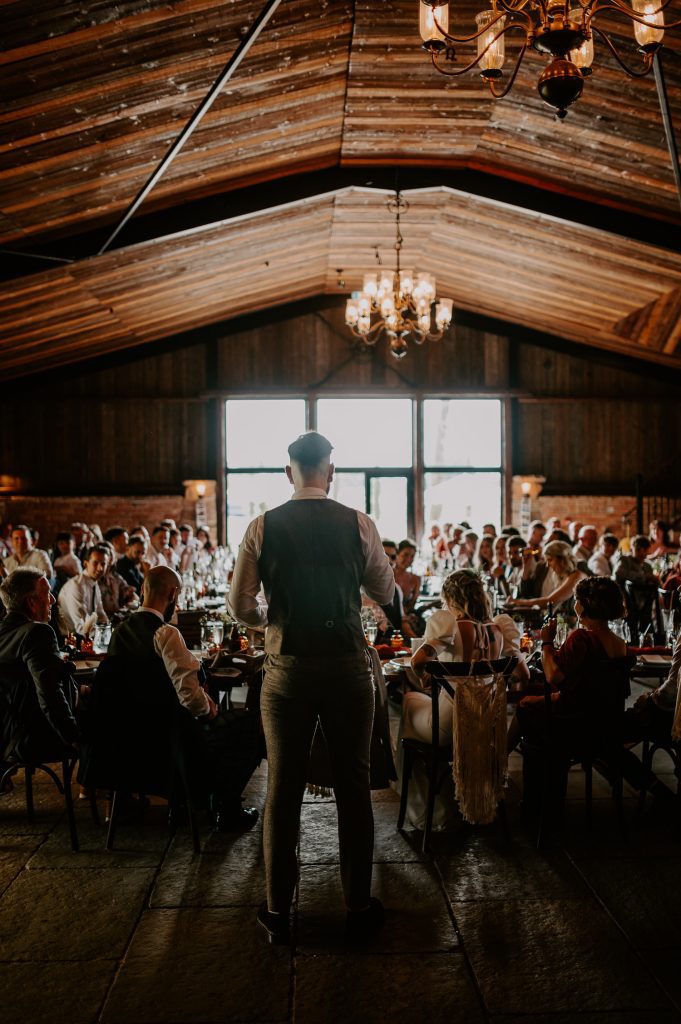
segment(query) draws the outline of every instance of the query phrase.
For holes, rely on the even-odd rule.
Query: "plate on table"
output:
[[[671,665],[672,658],[671,655],[648,654],[650,655],[640,655],[638,661],[645,666],[663,666],[667,667]]]
[[[411,666],[411,655],[402,655],[389,660],[389,664],[394,667],[399,669],[403,669]]]
[[[80,660],[75,663],[75,669],[76,673],[85,672],[90,672],[96,670],[101,662],[93,660]]]

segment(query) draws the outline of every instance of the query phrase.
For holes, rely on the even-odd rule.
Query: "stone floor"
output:
[[[87,804],[76,807],[82,850],[72,854],[58,797],[46,782],[36,786],[37,821],[30,826],[23,815],[21,793],[0,798],[0,1020],[26,1024],[212,1024],[219,1022],[340,1022],[544,1024],[670,1024],[681,1019],[681,842],[666,813],[652,805],[639,823],[634,816],[634,792],[626,790],[630,840],[622,841],[606,786],[596,781],[594,832],[585,830],[582,775],[572,772],[563,842],[539,854],[518,819],[519,765],[514,756],[509,797],[510,842],[495,825],[437,836],[437,855],[429,862],[420,855],[417,835],[396,833],[397,799],[390,790],[376,793],[375,891],[388,908],[388,925],[370,945],[359,950],[345,945],[333,801],[312,799],[303,805],[295,943],[291,949],[269,947],[253,919],[264,889],[260,831],[229,837],[203,832],[203,854],[194,857],[184,826],[173,838],[167,834],[163,806],[152,807],[143,825],[121,826],[114,853],[103,851],[103,832],[90,824]],[[248,797],[262,808],[267,775],[264,766],[252,780]],[[667,777],[671,768],[661,757],[658,770]]]

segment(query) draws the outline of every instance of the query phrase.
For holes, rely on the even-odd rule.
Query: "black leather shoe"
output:
[[[220,833],[239,832],[248,831],[255,825],[259,817],[259,813],[257,809],[253,807],[241,807],[237,810],[232,812],[220,810],[216,812],[213,830]]]
[[[375,897],[371,897],[367,909],[360,911],[348,911],[346,919],[346,936],[349,940],[360,941],[368,939],[385,924],[385,912],[382,902]]]
[[[267,908],[267,903],[262,903],[258,911],[256,920],[259,925],[264,928],[267,933],[269,943],[275,945],[288,945],[291,941],[290,923],[288,914],[274,914],[269,912]]]

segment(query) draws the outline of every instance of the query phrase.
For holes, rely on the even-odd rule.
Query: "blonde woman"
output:
[[[522,597],[514,600],[507,601],[507,608],[515,609],[546,608],[550,602],[555,610],[561,605],[572,600],[577,584],[587,575],[579,569],[569,544],[559,541],[552,541],[544,549],[544,562],[538,564],[533,576],[522,584]]]
[[[432,742],[432,701],[426,663],[442,655],[442,661],[468,662],[482,659],[493,660],[501,656],[504,645],[504,636],[500,627],[492,621],[488,600],[479,576],[473,570],[463,569],[451,573],[444,581],[442,594],[445,611],[435,613],[428,622],[423,644],[412,657],[411,666],[424,688],[424,692],[414,691],[404,694],[402,716],[398,740],[398,790],[401,789],[402,767],[401,738],[409,738],[428,743]],[[416,763],[410,782],[406,821],[414,827],[423,828],[426,815],[427,778],[422,766]],[[436,801],[433,825],[436,829],[448,828],[455,820],[454,787],[450,776],[445,781]],[[442,689],[439,695],[439,745],[451,747],[453,740],[453,704],[448,694]]]

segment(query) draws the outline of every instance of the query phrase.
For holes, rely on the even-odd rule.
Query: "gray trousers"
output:
[[[363,908],[369,901],[371,881],[374,831],[370,789],[370,746],[374,707],[373,683],[367,654],[361,653],[335,658],[298,657],[272,654],[266,656],[261,708],[268,757],[268,786],[264,820],[264,851],[269,911],[287,913],[292,901],[297,879],[296,849],[298,838],[301,806],[306,784],[310,748],[318,717],[328,748],[337,809],[341,878],[346,905],[353,909]]]

